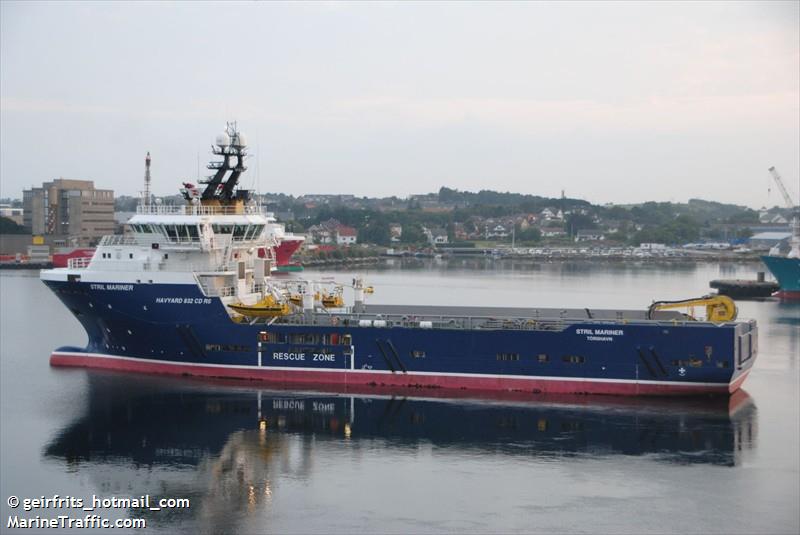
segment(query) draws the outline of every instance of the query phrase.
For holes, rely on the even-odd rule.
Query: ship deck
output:
[[[704,323],[690,320],[678,311],[658,311],[654,319],[648,319],[646,310],[527,308],[457,306],[377,305],[367,305],[364,312],[356,313],[351,310],[339,309],[318,310],[309,314],[297,313],[275,318],[254,318],[250,324],[262,324],[320,326],[399,327],[441,329],[465,329],[539,330],[560,331],[577,323],[601,323],[617,325],[650,324],[661,322],[677,322],[700,325]]]
[[[646,310],[597,309],[585,308],[535,308],[501,307],[453,306],[384,305],[366,305],[366,314],[411,316],[420,317],[478,317],[501,318],[522,318],[538,320],[568,319],[575,320],[592,320],[607,321],[611,320],[642,321],[648,320]],[[667,321],[675,319],[683,320],[684,316],[678,311],[662,311],[656,313],[656,319]]]

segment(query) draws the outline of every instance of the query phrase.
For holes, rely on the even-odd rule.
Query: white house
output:
[[[351,245],[356,243],[357,239],[357,231],[355,228],[346,226],[341,224],[336,230],[336,243],[339,245]]]
[[[592,241],[600,241],[605,240],[605,236],[602,230],[598,230],[584,229],[579,229],[575,237],[575,242]]]

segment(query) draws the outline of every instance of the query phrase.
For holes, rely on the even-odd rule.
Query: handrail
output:
[[[88,267],[92,259],[91,257],[77,257],[73,258],[68,258],[68,269],[84,269]]]
[[[150,215],[251,215],[255,214],[270,215],[269,213],[264,211],[263,207],[257,204],[245,204],[229,206],[178,205],[164,205],[153,204],[144,206],[142,205],[137,206],[136,213]]]
[[[275,321],[279,324],[300,325],[333,325],[359,327],[362,320],[386,322],[381,327],[389,328],[396,327],[421,327],[421,323],[429,323],[428,329],[460,329],[471,330],[480,329],[503,330],[548,331],[561,331],[571,326],[588,324],[616,326],[621,327],[637,323],[637,320],[625,319],[609,319],[595,320],[584,318],[554,317],[541,318],[521,317],[457,316],[431,315],[410,316],[398,314],[338,313],[326,311],[326,314],[318,313],[309,318],[303,315],[298,314],[281,317]],[[681,321],[679,325],[691,325],[696,322]]]
[[[106,235],[102,237],[99,246],[107,246],[130,245],[138,245],[139,243],[136,237],[128,235]]]

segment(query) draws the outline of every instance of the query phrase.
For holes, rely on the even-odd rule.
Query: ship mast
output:
[[[247,201],[248,191],[236,190],[239,177],[248,168],[243,164],[248,151],[244,135],[238,130],[236,122],[228,122],[225,130],[216,138],[216,142],[212,149],[213,154],[223,157],[222,161],[213,161],[208,164],[207,168],[216,172],[200,182],[206,185],[201,197],[202,201],[217,201],[222,204],[229,204],[238,200]],[[225,176],[230,171],[230,175],[226,181]]]
[[[151,175],[150,173],[151,159],[149,151],[148,151],[146,156],[145,163],[144,188],[142,201],[142,205],[146,207],[150,205],[150,200],[151,196],[150,191]]]

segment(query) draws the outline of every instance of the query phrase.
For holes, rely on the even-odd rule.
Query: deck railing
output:
[[[110,246],[133,245],[138,245],[139,243],[136,237],[128,235],[107,235],[103,236],[99,244],[101,246]]]
[[[389,328],[396,327],[438,329],[474,330],[478,329],[493,330],[542,331],[562,331],[571,326],[585,324],[613,326],[618,329],[631,324],[639,323],[643,320],[605,318],[600,321],[586,318],[550,317],[536,319],[525,317],[452,316],[442,315],[424,315],[414,316],[395,314],[380,314],[325,311],[326,313],[315,313],[309,318],[300,313],[276,318],[256,318],[251,323],[256,324],[268,321],[277,324],[352,327],[374,327]],[[676,321],[660,321],[656,324],[670,327],[691,325],[696,322],[674,320]]]
[[[264,211],[263,207],[257,204],[247,204],[228,206],[179,205],[164,205],[152,204],[145,206],[141,205],[137,206],[136,214],[159,215],[250,215],[259,214],[271,217],[271,213]]]
[[[92,257],[77,257],[68,259],[68,269],[84,269],[88,267],[91,261]]]
[[[200,283],[201,289],[204,295],[208,297],[227,297],[236,295],[236,288],[232,286],[228,287],[218,287],[210,286],[201,282]]]

